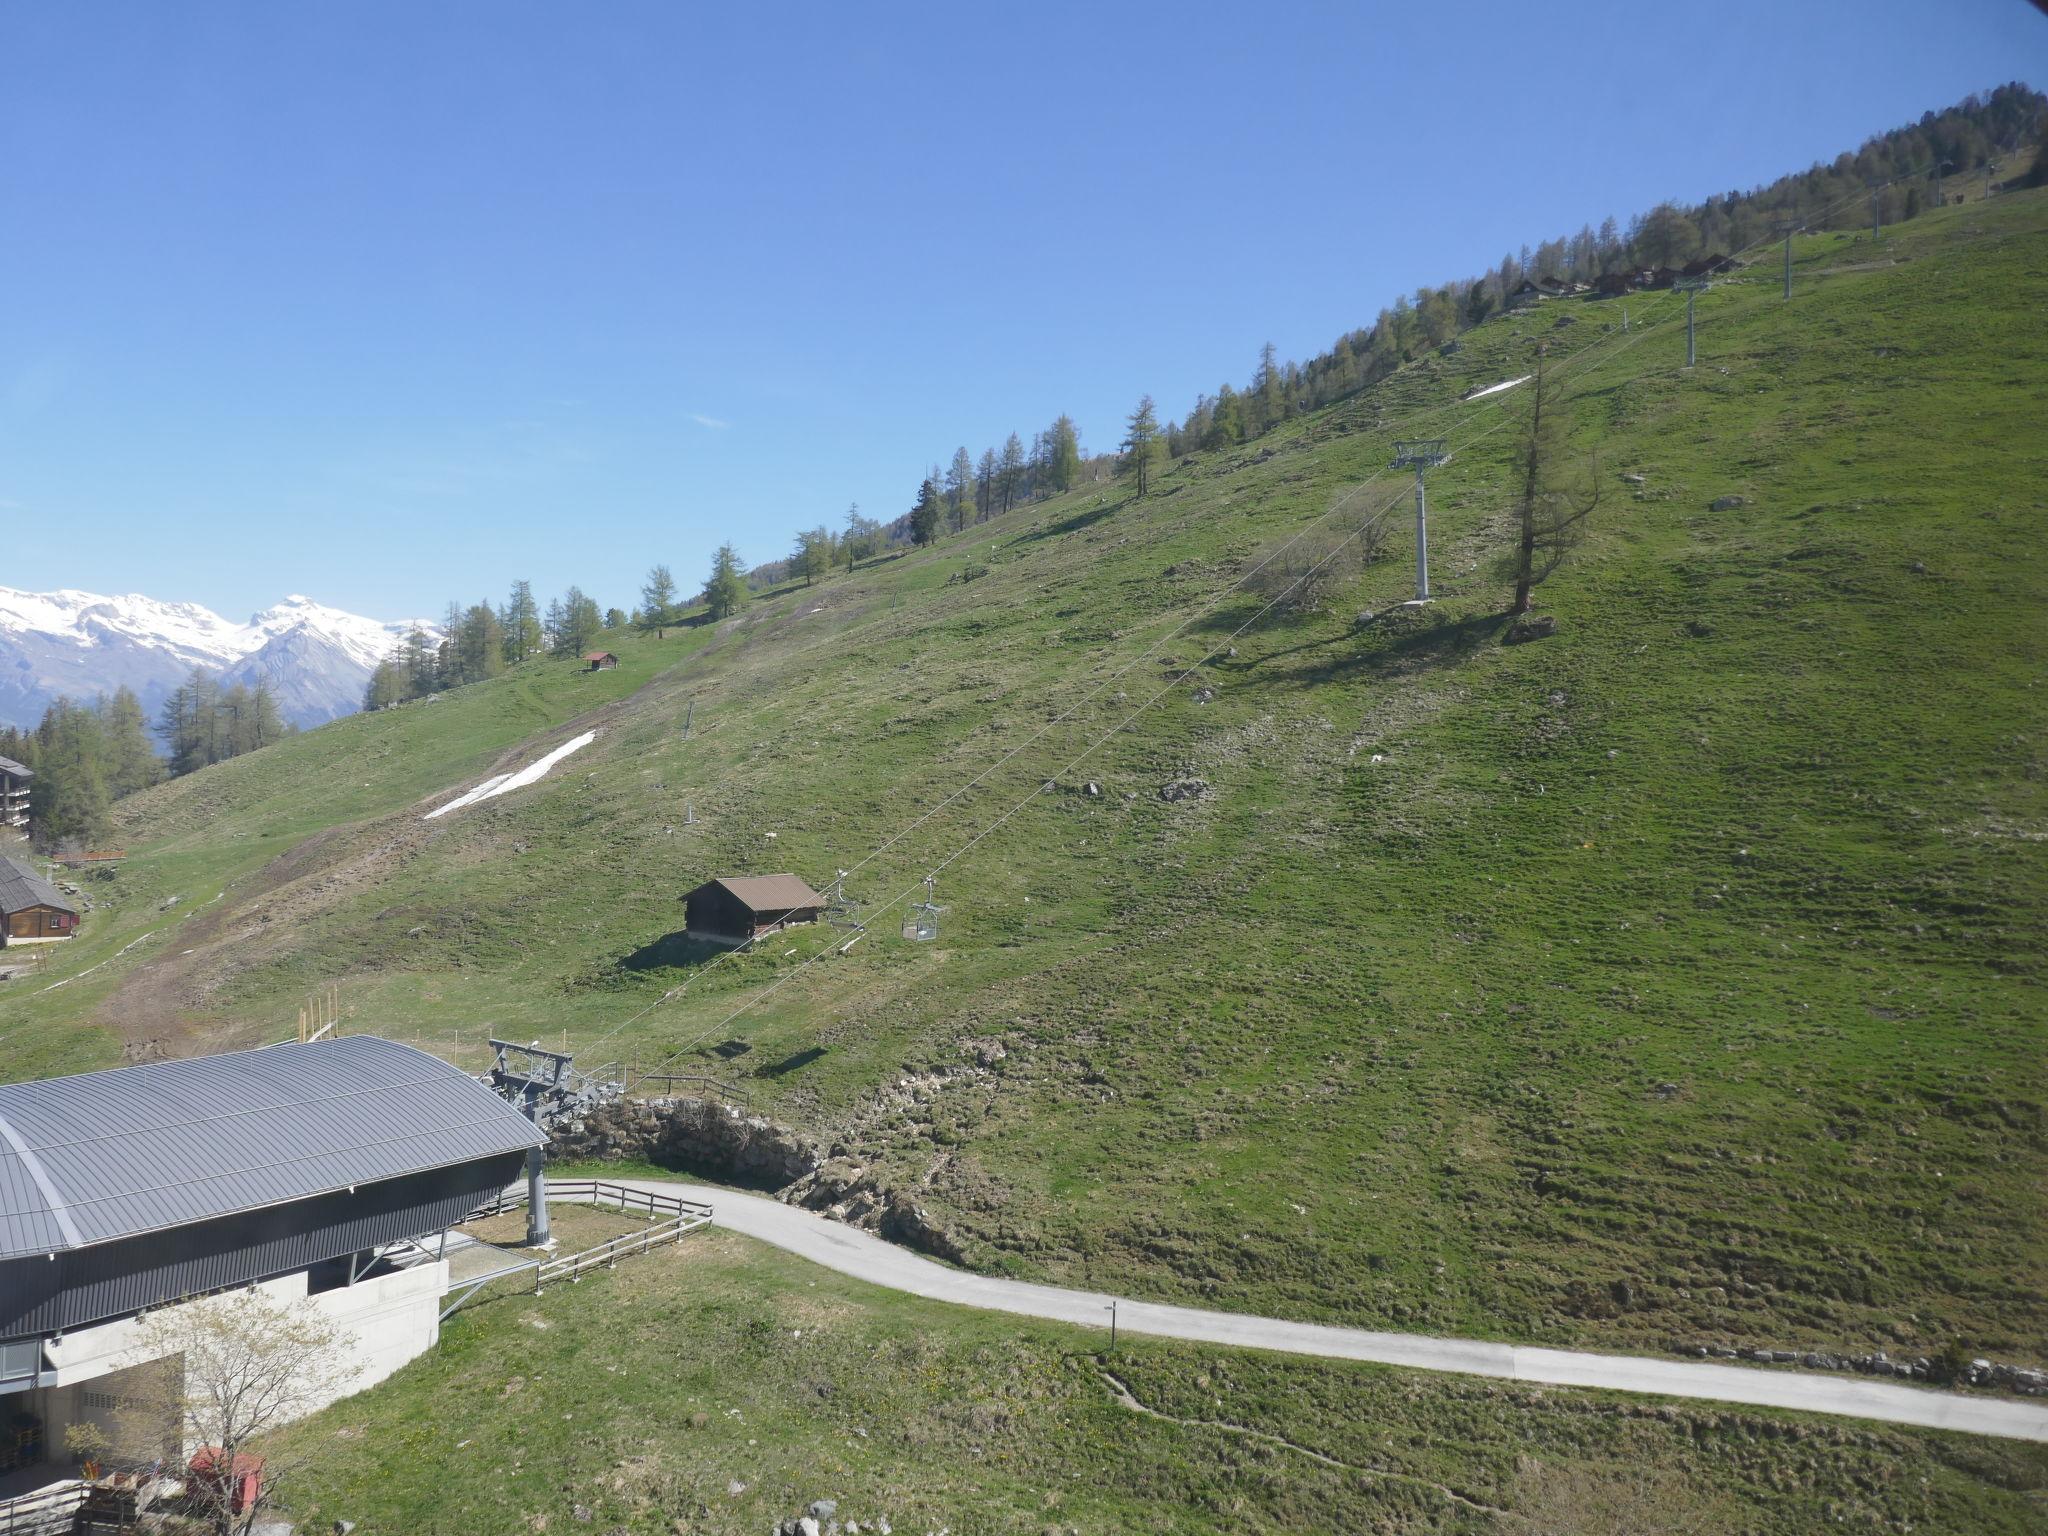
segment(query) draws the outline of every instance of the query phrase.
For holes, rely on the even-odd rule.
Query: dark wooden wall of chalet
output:
[[[60,925],[58,919],[67,915],[46,907],[33,907],[8,915],[7,931],[10,936],[28,938],[70,934],[76,931],[75,919],[67,926]]]
[[[722,886],[713,885],[692,893],[686,904],[686,924],[691,931],[735,937],[746,937],[752,933],[753,915],[745,905]]]

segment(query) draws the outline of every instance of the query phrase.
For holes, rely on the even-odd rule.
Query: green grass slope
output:
[[[1386,1325],[1653,1349],[1695,1339],[2047,1358],[2043,1044],[2043,396],[2048,393],[2048,197],[2034,192],[1926,216],[1886,234],[1803,239],[1796,298],[1779,300],[1775,261],[1702,297],[1699,368],[1683,370],[1682,299],[1567,304],[1492,322],[1370,392],[1239,450],[1180,461],[1145,500],[1100,484],[668,640],[623,642],[617,678],[540,663],[434,704],[335,725],[132,801],[114,911],[60,964],[103,968],[57,991],[0,999],[18,1071],[57,1070],[156,1039],[173,1048],[286,1032],[305,990],[338,981],[354,1027],[415,1038],[473,1064],[494,1031],[740,1081],[753,1104],[841,1149],[836,1169],[915,1196],[973,1265],[1208,1304]],[[1461,402],[1463,391],[1525,373],[1536,340],[1552,342],[1608,493],[1587,548],[1539,591],[1556,637],[1503,646],[1505,512],[1517,392]],[[791,869],[821,884],[842,866],[876,925],[857,946],[814,932],[711,966],[674,943],[683,892],[711,874]],[[1310,614],[1267,614],[1233,583],[1335,505],[1341,528],[1391,504],[1389,551]],[[1451,439],[1431,486],[1434,607],[1391,609],[1411,588],[1403,479],[1383,471],[1395,435]],[[580,720],[601,734],[542,784],[427,824],[422,809],[561,740]],[[939,866],[940,940],[899,940],[900,898]],[[1209,791],[1169,803],[1160,787],[1192,777]]]
[[[578,1286],[487,1303],[452,1320],[437,1350],[370,1392],[338,1404],[281,1437],[272,1460],[303,1467],[283,1496],[301,1531],[353,1520],[361,1536],[440,1536],[585,1529],[638,1536],[768,1532],[821,1497],[836,1500],[840,1520],[905,1532],[1390,1532],[1581,1536],[1596,1532],[1801,1533],[1827,1528],[1982,1536],[2033,1529],[2048,1460],[2043,1448],[1756,1411],[1716,1409],[1128,1339],[1109,1355],[1104,1336],[903,1298],[758,1249],[737,1235],[709,1230]]]

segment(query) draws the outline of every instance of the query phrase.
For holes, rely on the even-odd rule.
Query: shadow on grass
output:
[[[826,1047],[815,1046],[795,1053],[774,1064],[755,1068],[756,1075],[771,1078],[780,1078],[805,1067],[822,1058],[826,1053]]]
[[[675,931],[628,954],[619,963],[626,971],[641,972],[663,969],[693,968],[707,963],[730,950],[734,946],[690,937],[685,931]]]
[[[1083,512],[1079,512],[1057,522],[1019,537],[1013,543],[1021,545],[1044,540],[1080,531],[1111,516],[1122,503],[1110,503]]]
[[[1305,644],[1258,659],[1251,670],[1274,681],[1303,687],[1368,676],[1390,677],[1411,675],[1468,661],[1483,648],[1498,643],[1511,622],[1504,613],[1485,613],[1457,620],[1407,619],[1397,628],[1375,635],[1377,625]],[[1312,660],[1307,654],[1334,646],[1345,646],[1340,654]],[[1300,658],[1287,665],[1273,666],[1274,662],[1290,656]]]

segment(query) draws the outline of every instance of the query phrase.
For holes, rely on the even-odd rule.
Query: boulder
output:
[[[1719,512],[1738,509],[1747,505],[1747,498],[1737,494],[1728,494],[1716,498],[1710,502],[1710,510]]]
[[[1171,781],[1161,787],[1158,793],[1160,798],[1167,803],[1176,803],[1202,798],[1211,791],[1207,782],[1198,778],[1187,778]]]

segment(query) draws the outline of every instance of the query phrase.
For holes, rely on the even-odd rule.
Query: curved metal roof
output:
[[[544,1139],[516,1109],[460,1070],[419,1050],[372,1036],[351,1036],[310,1044],[292,1044],[0,1086],[0,1259],[71,1249],[316,1196],[357,1185],[528,1149]]]

